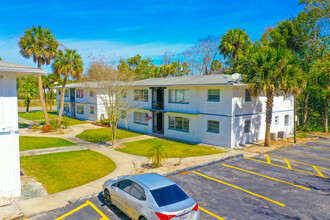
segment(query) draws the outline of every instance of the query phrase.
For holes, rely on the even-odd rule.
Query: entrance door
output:
[[[154,115],[154,122],[153,126],[154,124],[153,131],[156,133],[162,133],[164,132],[163,121],[163,113],[155,112]]]

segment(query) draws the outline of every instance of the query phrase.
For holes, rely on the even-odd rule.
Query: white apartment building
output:
[[[18,115],[17,96],[17,91],[16,78],[18,77],[30,75],[45,74],[45,70],[23,65],[2,61],[0,61],[0,197],[17,197],[21,196],[20,167],[19,140]]]
[[[134,101],[131,108],[123,114],[123,118],[119,122],[119,126],[135,131],[148,134],[157,133],[162,134],[166,137],[197,143],[203,143],[226,147],[233,147],[259,140],[263,140],[265,135],[265,124],[266,96],[251,97],[247,85],[239,81],[234,80],[231,75],[220,74],[222,75],[192,76],[157,78],[135,81],[131,85],[134,90]],[[67,115],[71,117],[95,121],[99,120],[102,115],[106,118],[100,99],[94,94],[84,89],[84,83],[74,83],[67,86],[65,103]],[[273,116],[271,132],[284,131],[289,134],[293,133],[293,104],[294,100],[292,96],[284,99],[284,95],[279,95],[274,98]],[[60,97],[58,95],[58,104]]]

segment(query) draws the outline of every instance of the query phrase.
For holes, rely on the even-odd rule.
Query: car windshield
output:
[[[188,199],[189,197],[186,193],[175,184],[161,188],[153,190],[151,190],[151,193],[153,197],[158,205],[160,207],[173,204],[184,200]]]

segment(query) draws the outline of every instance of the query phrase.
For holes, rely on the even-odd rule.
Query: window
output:
[[[94,91],[90,91],[90,95],[89,93],[90,97],[94,97]]]
[[[279,116],[275,116],[275,125],[278,125],[279,123]]]
[[[84,114],[84,106],[80,105],[77,105],[77,114]]]
[[[126,118],[126,114],[127,114],[125,110],[122,110],[121,113],[121,118],[124,119]]]
[[[58,90],[58,94],[60,97],[61,93],[61,90],[59,88]]]
[[[69,97],[69,89],[65,89],[65,95],[63,96],[68,97]]]
[[[247,88],[245,91],[245,101],[251,101],[251,95],[249,90]]]
[[[189,118],[185,118],[172,116],[169,116],[169,129],[174,129],[184,131],[189,131]]]
[[[130,190],[131,186],[133,182],[130,180],[123,180],[119,182],[117,186],[119,188],[128,193]]]
[[[208,92],[208,100],[206,101],[214,101],[219,102],[220,100],[220,89],[209,89]]]
[[[90,106],[90,114],[94,114],[94,106]]]
[[[134,183],[131,190],[130,194],[140,200],[146,200],[145,192],[143,188],[139,185],[135,183]]]
[[[69,104],[64,104],[64,112],[69,112]]]
[[[140,124],[144,124],[147,125],[148,123],[149,118],[147,113],[139,112],[134,112],[134,123]]]
[[[175,184],[161,188],[155,189],[150,191],[152,195],[159,207],[165,206],[180,202],[189,198],[189,196],[180,188]]]
[[[284,125],[287,126],[289,125],[289,115],[285,115],[284,120]]]
[[[244,133],[249,133],[251,128],[251,120],[245,120],[244,123]]]
[[[170,89],[169,92],[169,102],[178,103],[189,103],[189,98],[190,100],[189,94],[189,90],[176,90]]]
[[[76,91],[76,97],[79,98],[83,98],[84,97],[83,92],[83,90],[79,89],[77,90]]]
[[[139,90],[134,90],[134,100],[137,101],[143,101],[147,102],[148,100],[148,90],[146,89],[141,89]]]
[[[207,132],[219,133],[219,121],[213,120],[207,120]]]

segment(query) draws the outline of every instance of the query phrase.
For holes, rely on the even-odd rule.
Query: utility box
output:
[[[270,137],[272,141],[273,140],[277,141],[278,139],[278,133],[270,133]]]
[[[288,138],[286,136],[286,132],[284,131],[279,131],[278,134],[278,138],[284,139]]]

